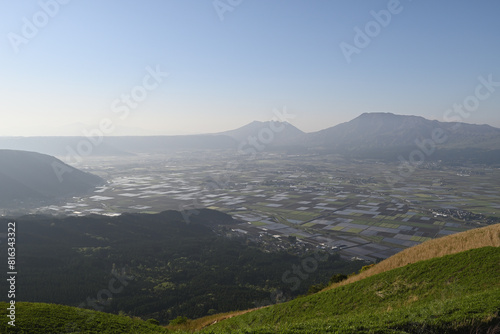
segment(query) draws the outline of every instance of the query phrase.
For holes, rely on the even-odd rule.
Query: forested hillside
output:
[[[127,214],[117,217],[96,216],[57,218],[46,216],[28,216],[17,219],[17,266],[22,274],[18,278],[18,286],[22,287],[16,296],[17,301],[56,303],[115,313],[122,312],[130,315],[157,319],[163,323],[180,316],[195,318],[210,314],[265,305],[274,302],[278,294],[281,301],[305,293],[311,284],[327,282],[333,273],[352,273],[367,263],[342,260],[338,255],[322,254],[316,270],[307,274],[296,288],[296,275],[287,276],[288,281],[283,280],[284,273],[301,264],[303,258],[285,251],[274,253],[264,252],[245,239],[231,239],[224,236],[224,230],[230,229],[234,221],[230,216],[211,210],[199,210],[198,214],[190,216],[188,224],[181,212],[167,211],[156,215],[138,214]],[[0,251],[6,253],[6,243],[1,243]],[[1,289],[7,283],[2,282]]]

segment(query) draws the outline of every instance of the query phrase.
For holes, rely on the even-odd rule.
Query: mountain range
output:
[[[441,122],[434,120],[428,120],[422,117],[416,116],[397,115],[390,113],[365,113],[352,120],[314,133],[305,133],[288,123],[273,124],[273,122],[255,122],[235,130],[221,133],[240,141],[250,136],[269,129],[281,127],[281,131],[276,134],[276,140],[271,143],[272,146],[281,146],[300,145],[310,148],[343,149],[404,147],[405,146],[415,146],[416,140],[422,141],[433,138],[433,131],[442,130],[443,141],[439,143],[442,147],[455,148],[497,148],[500,141],[500,129],[487,125],[480,125],[452,122]]]
[[[441,122],[417,116],[396,115],[391,113],[365,113],[352,120],[314,133],[306,133],[286,122],[260,122],[256,121],[237,129],[214,134],[175,136],[140,136],[95,138],[77,137],[49,137],[29,138],[0,137],[0,148],[19,149],[39,152],[67,158],[76,152],[84,151],[80,156],[93,155],[104,155],[115,156],[142,153],[158,153],[181,149],[233,149],[240,150],[246,146],[253,147],[258,151],[269,150],[301,150],[339,153],[358,158],[397,159],[399,155],[407,156],[414,150],[420,150],[431,159],[456,160],[486,163],[500,163],[500,129],[491,126],[452,122]]]
[[[249,140],[252,136],[257,138],[257,142],[254,146],[258,145],[267,149],[305,150],[315,152],[338,153],[357,158],[370,158],[397,161],[400,156],[406,158],[415,151],[420,151],[428,160],[466,161],[485,163],[500,163],[500,129],[487,125],[478,125],[454,122],[441,122],[417,116],[396,115],[391,113],[365,113],[350,121],[314,133],[305,133],[288,123],[256,122],[232,131],[220,133],[220,135],[227,135],[241,143]],[[272,129],[280,129],[279,132]]]
[[[432,140],[439,146],[449,148],[481,148],[488,149],[499,148],[500,138],[500,129],[485,125],[475,125],[471,124],[433,121],[417,116],[405,116],[388,113],[365,113],[349,122],[338,125],[309,135],[308,142],[309,146],[322,146],[332,148],[354,149],[359,148],[387,148],[394,147],[415,146],[417,141],[421,142]],[[436,136],[435,132],[441,133]],[[441,138],[436,141],[436,137]]]

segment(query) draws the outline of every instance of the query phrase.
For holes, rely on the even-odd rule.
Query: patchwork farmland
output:
[[[93,213],[112,216],[127,212],[155,213],[169,209],[184,211],[187,223],[199,208],[209,208],[229,213],[241,222],[227,233],[248,238],[256,242],[275,239],[278,248],[291,243],[297,246],[322,248],[338,251],[346,257],[371,261],[386,258],[402,250],[430,239],[497,222],[500,216],[500,191],[494,186],[500,175],[499,168],[454,167],[431,163],[421,166],[402,182],[392,185],[387,179],[387,173],[397,173],[399,165],[378,162],[348,161],[335,156],[299,156],[283,154],[263,153],[251,161],[224,151],[202,151],[195,154],[188,152],[165,155],[146,155],[123,159],[113,158],[86,161],[85,165],[79,167],[105,178],[109,183],[87,196],[75,198],[70,202],[36,209],[33,213],[84,215]]]

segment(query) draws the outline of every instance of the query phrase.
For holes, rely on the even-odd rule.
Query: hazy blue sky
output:
[[[317,131],[349,120],[364,112],[379,111],[418,115],[437,120],[451,119],[447,109],[467,101],[472,111],[458,118],[470,123],[487,123],[500,127],[500,85],[479,88],[481,100],[473,98],[481,76],[500,83],[500,1],[424,0],[379,1],[331,0],[141,0],[70,0],[15,1],[0,0],[0,84],[1,110],[0,135],[81,135],[78,127],[94,128],[104,119],[109,119],[115,128],[110,134],[138,133],[141,128],[148,134],[179,134],[221,131],[238,127],[255,120],[267,121],[273,117],[273,109],[286,109],[296,117],[289,121],[306,132]],[[159,83],[146,75],[157,68],[170,74],[157,76]],[[357,28],[370,34],[355,39]],[[135,96],[127,102],[120,100],[133,92]],[[347,58],[344,50],[351,50],[357,50]],[[378,24],[371,11],[379,13]]]

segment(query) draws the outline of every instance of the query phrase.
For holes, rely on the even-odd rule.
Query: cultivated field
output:
[[[400,172],[400,166],[376,161],[348,161],[337,156],[261,153],[253,160],[225,151],[187,151],[161,155],[141,155],[123,158],[101,158],[87,161],[78,167],[107,179],[109,184],[84,197],[76,198],[69,202],[37,209],[38,213],[82,215],[92,214],[117,215],[124,212],[156,213],[169,209],[184,211],[187,223],[190,216],[197,214],[197,209],[204,207],[218,210],[231,214],[242,223],[232,231],[258,241],[274,238],[279,241],[295,237],[298,243],[339,251],[345,256],[372,261],[386,258],[404,249],[435,238],[498,222],[500,217],[500,191],[498,185],[500,169],[481,166],[450,166],[437,163],[426,163],[395,184],[391,183],[388,175]]]

